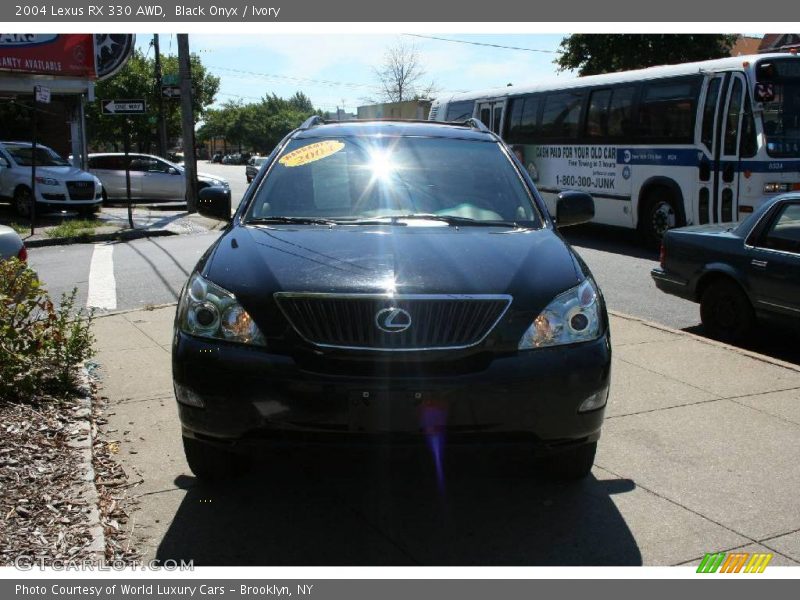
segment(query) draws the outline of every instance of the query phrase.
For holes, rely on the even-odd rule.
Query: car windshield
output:
[[[36,162],[37,166],[69,166],[70,163],[61,157],[49,148],[40,146],[36,148]],[[19,145],[5,144],[5,148],[19,166],[32,166],[33,151],[32,146],[26,145]]]
[[[479,223],[497,222],[520,223],[534,227],[540,225],[540,219],[529,194],[518,173],[496,142],[430,137],[363,136],[318,139],[295,139],[288,144],[257,191],[246,215],[246,221],[275,218],[317,219],[340,222],[413,217],[450,218]]]

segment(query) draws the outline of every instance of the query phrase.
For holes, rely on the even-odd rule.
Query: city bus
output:
[[[530,174],[552,212],[559,192],[572,189],[589,192],[595,199],[595,223],[638,229],[647,243],[656,246],[666,229],[685,225],[737,221],[753,211],[764,199],[783,192],[800,189],[800,57],[786,53],[745,56],[666,66],[529,85],[505,87],[438,98],[432,105],[429,120],[457,121],[475,117],[504,139]]]

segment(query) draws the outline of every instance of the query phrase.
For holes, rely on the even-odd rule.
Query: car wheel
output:
[[[15,210],[18,216],[26,218],[30,218],[32,210],[33,201],[33,197],[30,189],[24,186],[19,186],[14,194],[14,204]]]
[[[744,340],[752,329],[755,322],[755,317],[753,309],[748,298],[738,284],[726,279],[720,279],[711,283],[703,292],[700,304],[701,321],[705,330],[710,337],[726,342],[736,343]]]
[[[108,197],[105,189],[103,189],[102,192],[102,205],[105,206],[108,204]]]
[[[249,457],[236,454],[203,442],[183,436],[183,442],[185,457],[193,474],[199,479],[212,481],[217,480],[231,479],[242,475],[249,471],[251,464]]]
[[[639,221],[639,232],[645,245],[651,248],[658,248],[666,231],[670,229],[681,225],[674,199],[667,188],[655,188],[646,197]]]
[[[591,442],[560,452],[536,458],[536,467],[538,472],[547,479],[560,481],[579,480],[590,474],[593,464],[597,446],[597,442]]]

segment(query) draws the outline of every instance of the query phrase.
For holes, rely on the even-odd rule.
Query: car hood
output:
[[[578,262],[565,242],[550,229],[530,230],[509,230],[500,228],[466,227],[339,226],[331,228],[320,226],[277,227],[250,226],[233,228],[220,238],[199,265],[202,274],[236,295],[248,311],[259,321],[258,314],[269,308],[274,292],[382,293],[413,294],[510,294],[516,309],[538,313],[559,293],[574,286],[584,277]]]
[[[213,180],[222,181],[226,181],[225,178],[211,174],[205,173],[198,173],[198,179]]]
[[[53,166],[45,167],[37,166],[37,176],[46,177],[50,177],[62,180],[89,180],[94,181],[94,176],[78,168],[71,166]]]

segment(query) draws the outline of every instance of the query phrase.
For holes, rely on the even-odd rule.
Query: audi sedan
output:
[[[315,116],[283,140],[259,171],[224,234],[205,253],[189,277],[179,299],[172,350],[174,385],[188,464],[199,478],[218,478],[242,472],[257,444],[419,442],[436,444],[514,442],[533,456],[543,474],[562,479],[582,478],[591,470],[609,391],[611,352],[604,299],[588,268],[555,228],[592,219],[594,209],[591,197],[581,192],[563,192],[552,218],[526,172],[502,141],[476,120],[452,124],[391,121],[325,122]],[[200,211],[208,215],[230,216],[230,196],[218,187],[201,191]]]

